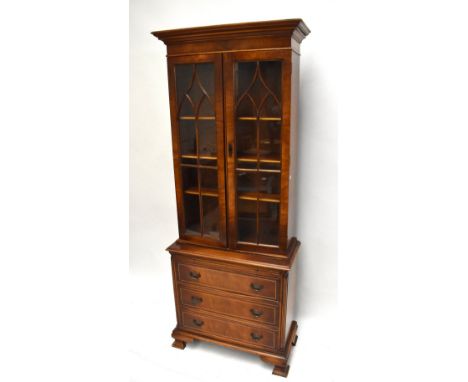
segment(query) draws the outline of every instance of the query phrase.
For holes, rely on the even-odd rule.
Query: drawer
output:
[[[263,328],[241,324],[232,321],[210,317],[202,314],[187,312],[189,311],[183,311],[182,316],[182,326],[187,329],[204,333],[210,336],[219,336],[243,343],[253,347],[267,348],[274,349],[275,345],[276,332]]]
[[[178,263],[177,272],[178,280],[191,283],[198,285],[207,286],[220,289],[253,296],[274,299],[276,300],[278,296],[278,284],[279,280],[241,274],[228,271],[216,270],[193,264]]]
[[[180,298],[183,306],[214,312],[245,319],[260,323],[276,325],[278,321],[278,307],[262,304],[255,302],[244,301],[234,298],[222,296],[187,288],[180,287]]]

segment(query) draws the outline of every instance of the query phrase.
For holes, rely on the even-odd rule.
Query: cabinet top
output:
[[[194,42],[201,42],[217,40],[236,39],[267,37],[283,37],[291,38],[299,43],[311,32],[302,19],[286,19],[284,20],[278,20],[240,23],[198,27],[157,31],[151,32],[154,36],[161,40],[167,45]]]

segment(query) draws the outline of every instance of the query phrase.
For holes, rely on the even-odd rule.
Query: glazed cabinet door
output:
[[[222,57],[219,53],[193,56],[169,57],[168,62],[169,90],[170,94],[174,164],[180,238],[210,245],[224,246],[226,242],[225,164],[225,153],[223,117]]]
[[[238,52],[225,54],[224,59],[225,100],[226,108],[225,116],[228,151],[227,161],[229,242],[231,248],[248,249],[265,247],[269,250],[276,248],[285,250],[287,243],[288,181],[289,167],[289,139],[291,59],[291,51],[270,51]]]

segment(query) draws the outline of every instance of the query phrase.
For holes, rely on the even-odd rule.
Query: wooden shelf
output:
[[[280,203],[280,195],[278,194],[268,194],[245,192],[241,192],[239,193],[238,194],[238,198],[242,200],[250,200],[257,201],[257,200],[265,202]]]
[[[280,121],[283,119],[280,117],[238,117],[237,120],[246,121],[253,121],[257,120],[262,121]]]
[[[181,155],[181,158],[188,159],[197,159],[197,158],[204,160],[217,160],[217,157],[213,156],[205,156],[201,155],[198,157],[196,156],[198,155],[194,155],[184,154],[186,155]]]
[[[203,165],[191,164],[181,163],[180,166],[184,168],[193,168],[198,169],[198,168],[202,169],[206,169],[217,170],[218,167],[217,166]]]
[[[218,192],[216,189],[202,188],[201,189],[201,195],[203,196],[207,196],[218,197]],[[193,187],[184,191],[185,194],[195,195],[199,195],[200,194],[198,188],[194,187]]]
[[[270,173],[276,173],[280,174],[281,172],[281,170],[277,169],[266,169],[248,168],[236,167],[236,171],[245,172],[251,172]]]
[[[261,144],[268,145],[277,145],[281,143],[282,142],[278,139],[275,139],[271,141],[272,140],[264,139],[260,141]]]
[[[199,117],[193,116],[180,116],[179,119],[182,120],[215,120],[215,116],[197,116]]]
[[[259,160],[260,163],[275,163],[279,164],[281,160],[273,157],[260,157]],[[242,157],[237,157],[237,161],[240,162],[257,162],[257,157],[255,156],[244,156]]]

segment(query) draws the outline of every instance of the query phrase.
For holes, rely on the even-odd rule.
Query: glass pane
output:
[[[255,201],[238,199],[237,207],[238,217],[238,241],[254,243],[257,244],[256,220],[257,206],[257,202]]]
[[[262,170],[278,172],[279,174],[281,167],[281,165],[279,160],[277,161],[272,162],[270,161],[261,161],[260,164],[260,169]]]
[[[184,194],[184,202],[185,224],[186,229],[185,232],[190,235],[200,235],[200,220],[199,197],[198,195]]]
[[[248,120],[241,120],[236,122],[236,149],[238,158],[249,158],[253,157],[256,158],[257,152],[257,130],[256,121]]]
[[[260,131],[260,143],[259,147],[260,155],[263,159],[275,159],[279,161],[281,157],[281,121],[259,121]]]
[[[259,172],[259,192],[263,194],[274,194],[279,195],[280,191],[280,173],[275,173]]]
[[[202,156],[215,157],[217,153],[216,130],[216,124],[215,120],[198,120],[199,142],[199,155]]]
[[[274,245],[278,245],[279,216],[279,203],[259,202],[259,231],[259,243],[263,244]]]
[[[238,193],[256,193],[257,191],[257,171],[250,172],[244,171],[238,171],[237,174],[237,189]]]
[[[200,103],[197,115],[200,117],[207,117],[214,116],[214,106],[211,100],[213,98],[209,98],[205,96],[200,102]]]
[[[214,116],[214,67],[212,63],[204,63],[196,65],[196,78],[197,84],[201,91],[202,95],[199,101],[198,106],[197,116]]]
[[[235,69],[236,114],[237,117],[245,117],[249,116],[254,117],[258,116],[267,117],[281,117],[281,61],[257,61],[255,62],[240,62],[236,64]]]
[[[220,216],[219,217],[218,199],[217,197],[207,196],[202,196],[203,204],[203,235],[209,236],[215,239],[219,239],[219,232],[218,223]]]
[[[241,100],[237,107],[237,116],[240,117],[252,117],[256,116],[256,106],[253,100],[250,96],[246,96]]]
[[[182,174],[183,188],[184,192],[191,191],[189,192],[194,192],[198,193],[198,177],[197,168],[193,167],[182,167]]]
[[[262,111],[258,114],[265,116],[281,116],[281,61],[260,61],[260,75],[265,89],[268,93],[268,97],[264,99],[263,105],[259,109]],[[265,96],[265,90],[262,95]]]
[[[259,108],[260,112],[259,111],[259,116],[262,117],[279,118],[281,115],[281,106],[277,98],[270,94],[270,95],[264,97],[267,97],[261,101],[263,101]]]
[[[211,63],[202,63],[200,64],[183,64],[175,65],[176,86],[178,113],[179,117],[187,117],[199,115],[202,116],[214,116],[214,65]]]
[[[255,156],[254,160],[250,160],[250,158],[244,157],[242,158],[238,158],[237,162],[237,168],[242,170],[249,169],[257,169],[257,161]]]
[[[181,145],[181,155],[190,155],[194,156],[197,152],[196,141],[196,136],[195,121],[191,120],[182,120],[179,122],[179,126]]]
[[[195,116],[195,106],[192,100],[187,97],[186,96],[191,88],[193,83],[195,66],[192,64],[182,65],[176,65],[175,67],[177,99],[177,104],[179,112],[178,115],[191,116]]]
[[[254,82],[256,78],[257,68],[257,62],[240,62],[235,65],[236,96],[236,99],[242,103],[239,107],[241,114],[239,115],[253,115],[251,114],[244,114],[251,110],[255,112],[255,109],[251,109],[253,99],[248,99],[252,96],[240,97],[245,94],[247,95]],[[245,101],[244,98],[248,98]]]
[[[212,101],[214,100],[215,88],[214,65],[213,63],[200,63],[196,65],[197,73],[197,77],[199,85],[204,92],[210,97]]]
[[[215,168],[216,168],[217,164],[217,157],[200,157],[199,164],[205,166],[209,166]]]
[[[202,189],[206,189],[212,192],[212,193],[216,193],[218,192],[217,171],[216,169],[211,169],[202,168],[200,169],[201,183],[201,187]]]
[[[197,160],[195,155],[189,155],[191,156],[186,155],[182,157],[182,164],[192,165],[196,165],[197,164]]]

